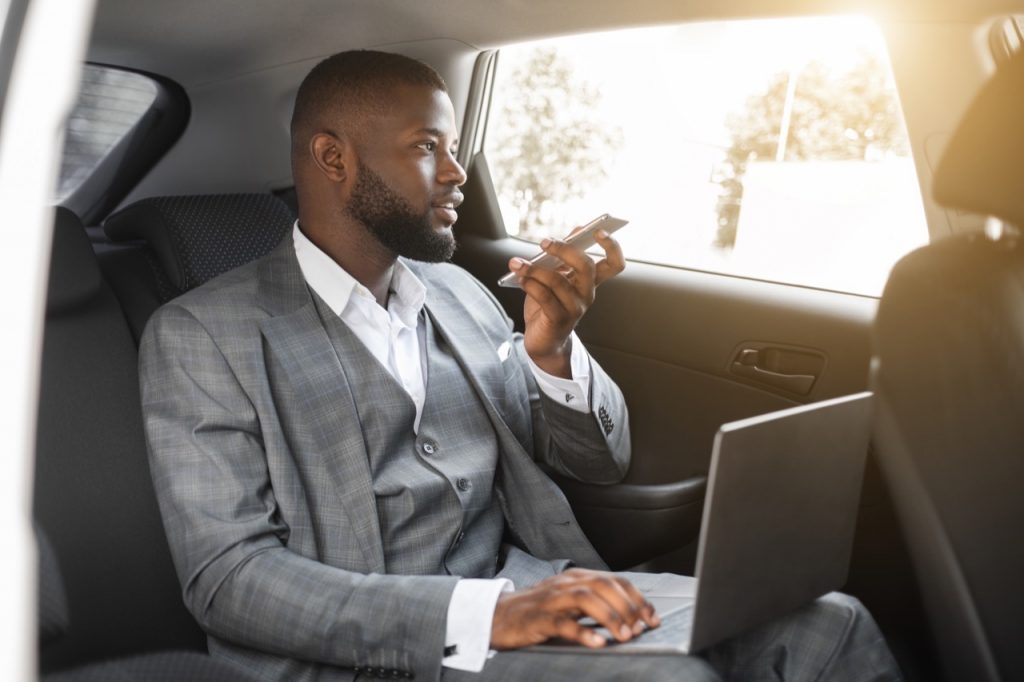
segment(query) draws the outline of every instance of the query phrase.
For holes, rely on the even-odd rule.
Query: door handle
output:
[[[731,373],[798,394],[805,395],[809,392],[817,378],[817,374],[793,373],[782,372],[763,368],[762,363],[766,349],[754,349],[749,348],[740,350],[731,364]]]

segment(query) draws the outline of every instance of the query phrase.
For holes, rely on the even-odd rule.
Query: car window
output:
[[[157,87],[153,80],[140,74],[102,66],[87,65],[83,67],[81,87],[76,104],[67,122],[65,133],[65,144],[56,199],[58,204],[73,193],[93,172],[103,160],[151,107],[157,95]]]
[[[1024,15],[1012,15],[998,19],[994,22],[989,32],[989,44],[993,57],[999,65],[1004,63],[1024,47]]]
[[[632,222],[616,235],[631,259],[870,295],[879,295],[890,267],[901,255],[929,240],[921,196],[883,38],[877,27],[866,18],[829,18],[712,22],[584,35],[504,48],[499,53],[484,148],[508,234],[530,240],[561,234],[605,211]]]

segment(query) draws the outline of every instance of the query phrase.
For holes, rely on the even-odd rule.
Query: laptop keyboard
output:
[[[580,653],[596,654],[617,652],[626,653],[634,649],[641,652],[648,650],[652,652],[661,652],[670,650],[683,651],[688,644],[692,627],[693,599],[673,599],[677,604],[683,600],[683,604],[664,609],[659,605],[662,622],[659,627],[647,630],[631,640],[621,643],[614,639],[606,629],[597,625],[593,619],[587,618],[580,619],[581,624],[592,628],[607,640],[607,646],[596,649],[587,649],[573,642],[556,638],[530,648],[542,651],[565,650],[574,650]]]
[[[649,629],[627,642],[617,642],[604,627],[596,627],[596,631],[608,640],[608,646],[637,645],[665,645],[674,646],[687,639],[692,628],[692,617],[693,603],[675,608],[662,616],[662,624],[656,628]],[[597,624],[584,618],[581,623],[593,626]]]
[[[692,615],[693,605],[689,604],[672,611],[663,617],[661,625],[657,628],[649,629],[630,642],[641,644],[665,644],[670,645],[677,644],[688,637],[692,627]]]

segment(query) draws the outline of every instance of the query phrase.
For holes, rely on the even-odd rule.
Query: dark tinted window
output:
[[[83,70],[81,89],[77,102],[67,123],[65,146],[56,200],[59,204],[88,178],[119,141],[126,135],[152,105],[157,95],[157,85],[150,79],[141,75],[106,67],[86,65]]]

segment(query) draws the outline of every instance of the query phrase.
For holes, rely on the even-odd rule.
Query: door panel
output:
[[[615,570],[626,569],[676,551],[684,544],[690,544],[699,531],[707,480],[705,476],[692,476],[676,482],[657,485],[620,484],[609,486],[588,485],[551,473],[552,477],[570,500],[577,520],[605,561]]]
[[[597,299],[577,329],[592,355],[619,384],[629,406],[634,458],[624,483],[633,488],[625,497],[615,486],[598,487],[560,481],[589,536],[599,545],[616,546],[632,536],[630,530],[644,524],[662,534],[657,541],[636,543],[650,551],[687,544],[697,537],[701,507],[692,500],[668,502],[655,491],[671,483],[702,493],[715,433],[722,423],[812,401],[859,391],[866,387],[869,358],[869,328],[876,305],[876,299],[630,261],[624,273],[600,287]],[[516,239],[496,236],[503,233],[483,157],[470,166],[459,226],[459,247],[455,260],[489,286],[521,329],[523,292],[494,286],[512,256],[531,256],[538,246]],[[809,373],[815,378],[804,395],[790,384],[778,385],[755,373],[737,372],[735,364],[748,358],[754,350],[754,366],[773,373]],[[622,516],[623,499],[643,497],[643,486],[649,486],[651,500],[627,520]],[[612,553],[615,558],[638,559],[640,550],[633,546]]]
[[[869,327],[876,304],[875,299],[631,262],[623,273],[600,287],[598,297],[577,330],[595,359],[617,380],[627,399],[634,444],[634,460],[627,481],[650,483],[668,482],[693,473],[707,473],[712,437],[722,423],[798,404],[859,391],[866,387],[869,356]],[[739,349],[755,347],[797,348],[821,358],[819,374],[807,396],[732,372],[732,365]],[[514,255],[530,256],[537,246],[511,238],[494,240],[468,235],[461,238],[457,261],[488,285],[506,272],[507,260]],[[523,294],[518,290],[492,288],[516,324],[521,324]]]
[[[870,356],[869,330],[878,303],[875,299],[630,261],[622,275],[605,284],[577,330],[593,356],[618,383],[629,406],[634,460],[623,485],[591,486],[556,478],[570,502],[583,530],[613,569],[642,565],[639,569],[692,574],[713,437],[722,423],[807,402],[865,390]],[[931,659],[922,634],[925,622],[905,546],[873,458],[868,460],[847,589],[868,606],[905,664]],[[523,293],[494,286],[513,255],[528,257],[536,252],[536,245],[505,237],[485,163],[471,165],[458,227],[460,246],[455,260],[489,286],[521,329]],[[806,395],[734,370],[734,364],[749,350],[759,351],[755,366],[780,373],[808,373],[816,375]]]

